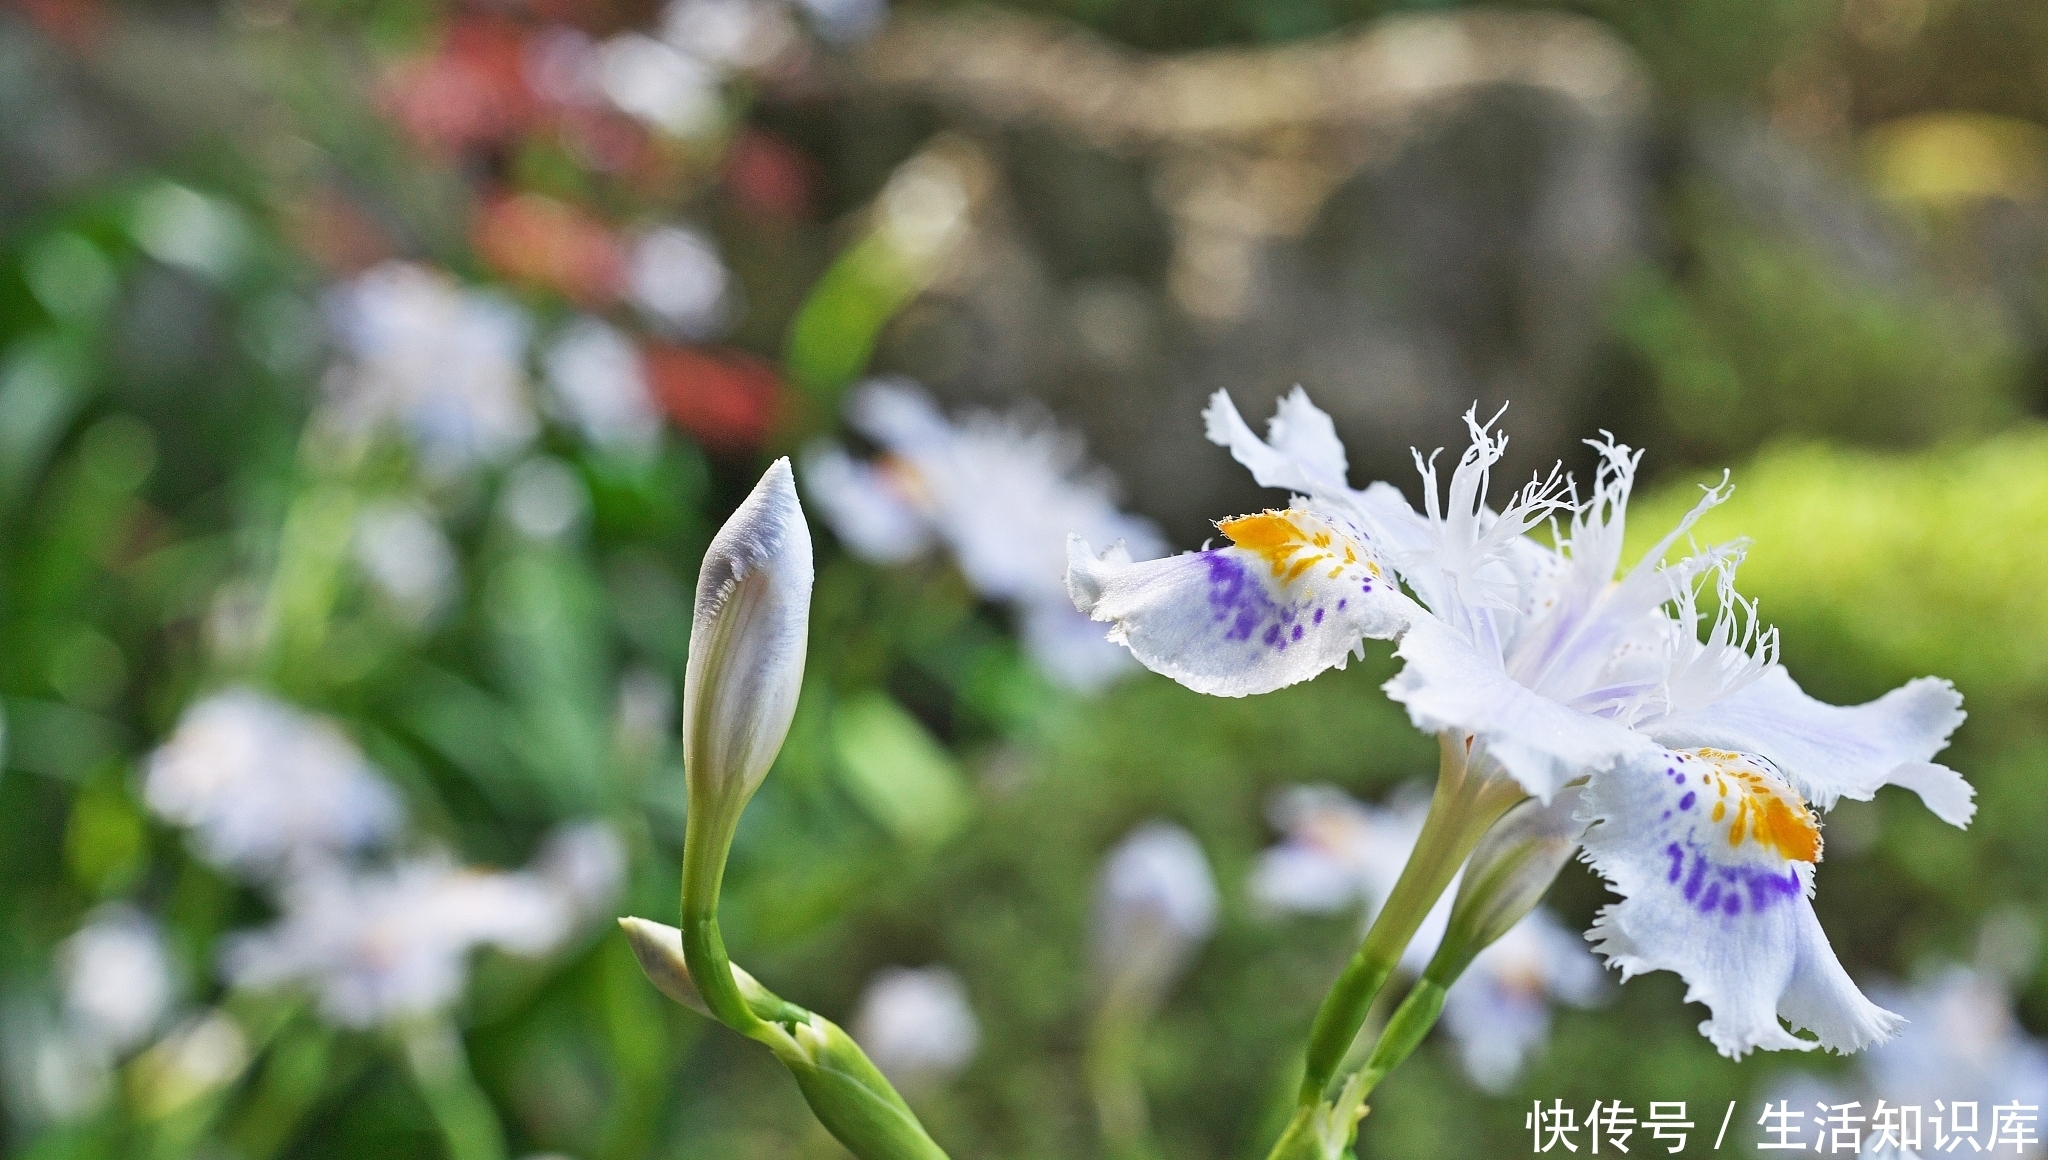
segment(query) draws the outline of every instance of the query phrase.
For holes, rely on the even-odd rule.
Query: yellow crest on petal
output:
[[[1713,797],[1709,816],[1713,823],[1727,823],[1729,845],[1738,847],[1750,840],[1788,860],[1811,863],[1819,862],[1823,846],[1818,817],[1799,794],[1755,758],[1731,751],[1701,748],[1689,752],[1709,766],[1700,779]]]
[[[1360,546],[1353,538],[1312,513],[1302,509],[1270,510],[1226,520],[1217,525],[1237,546],[1255,554],[1269,564],[1275,577],[1288,584],[1319,564],[1329,565],[1329,577],[1336,578],[1346,567],[1363,566],[1374,578],[1383,575],[1377,563],[1363,558]]]

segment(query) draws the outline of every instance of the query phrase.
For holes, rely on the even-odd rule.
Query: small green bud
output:
[[[913,1112],[851,1037],[832,1022],[814,1014],[791,1029],[793,1048],[776,1051],[795,1079],[815,1116],[858,1160],[946,1160],[946,1154],[929,1137]]]

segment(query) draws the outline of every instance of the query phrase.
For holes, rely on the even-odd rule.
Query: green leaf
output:
[[[952,835],[967,819],[972,803],[964,772],[919,722],[883,693],[868,693],[849,700],[838,707],[832,724],[833,746],[844,786],[877,823],[900,841],[915,843],[937,843]]]

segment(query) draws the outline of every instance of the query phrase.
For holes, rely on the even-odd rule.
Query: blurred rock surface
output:
[[[906,14],[867,46],[844,85],[876,152],[936,124],[955,157],[971,148],[994,179],[980,184],[969,242],[943,278],[889,328],[877,353],[879,368],[913,375],[953,402],[1033,394],[1085,428],[1092,449],[1130,485],[1134,506],[1161,519],[1183,547],[1200,541],[1214,515],[1281,501],[1253,491],[1223,452],[1202,443],[1199,412],[1208,393],[1228,388],[1248,415],[1263,417],[1277,395],[1299,382],[1332,414],[1355,457],[1352,479],[1411,479],[1407,449],[1451,442],[1462,410],[1514,401],[1509,477],[1551,461],[1591,424],[1586,387],[1601,338],[1602,297],[1616,272],[1643,253],[1648,185],[1647,83],[1631,54],[1595,23],[1555,14],[1474,11],[1382,19],[1359,32],[1271,48],[1153,57],[1114,47],[1079,30],[1008,13],[971,10],[941,17]],[[871,168],[853,134],[848,166]]]

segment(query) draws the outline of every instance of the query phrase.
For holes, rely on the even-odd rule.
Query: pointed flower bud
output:
[[[707,1016],[713,1015],[688,970],[682,946],[682,933],[678,928],[636,917],[621,917],[618,922],[647,978],[666,996]],[[750,1008],[762,1019],[786,1019],[803,1013],[769,991],[749,973],[734,963],[729,965],[735,984]]]
[[[1561,789],[1547,805],[1531,797],[1512,808],[1483,837],[1468,861],[1453,905],[1444,942],[1425,974],[1447,986],[1480,951],[1503,936],[1534,908],[1578,846],[1587,824],[1575,817],[1580,794],[1577,785]]]
[[[812,546],[787,457],[776,461],[713,539],[700,570],[684,687],[683,730],[692,809],[707,809],[730,825],[772,765],[789,728],[798,699],[806,653],[809,605],[813,583]]]

